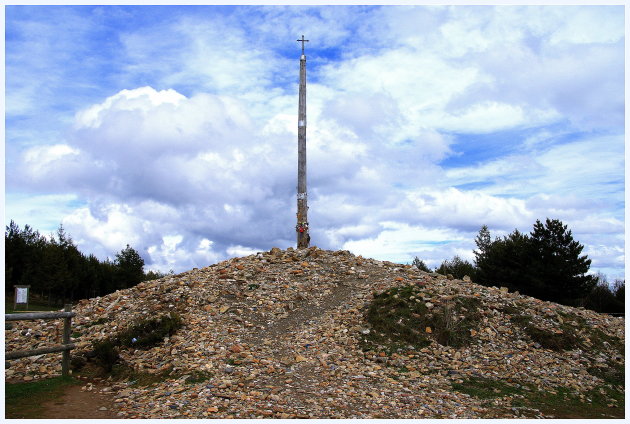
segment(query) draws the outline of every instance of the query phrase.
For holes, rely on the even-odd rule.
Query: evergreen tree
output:
[[[454,278],[461,279],[465,276],[469,276],[471,279],[474,278],[476,271],[474,266],[469,262],[460,258],[457,254],[451,261],[447,260],[443,261],[440,267],[436,268],[436,272],[445,275],[451,274]]]
[[[475,258],[475,263],[478,267],[478,262],[482,261],[486,258],[488,250],[491,245],[491,238],[489,230],[487,226],[483,225],[475,239],[475,242],[478,248],[478,250],[473,251]]]
[[[430,273],[432,272],[425,263],[416,256],[411,264],[420,270],[423,271]]]
[[[491,242],[490,234],[488,227],[484,225],[475,240],[478,250],[474,250],[476,270],[476,283],[489,286],[496,285],[506,286],[511,290],[521,290],[528,279],[528,266],[530,259],[527,236],[522,234],[516,229],[509,235]]]
[[[119,289],[132,286],[146,278],[142,271],[144,262],[137,252],[128,246],[116,256],[115,263],[107,259],[101,263],[94,255],[86,256],[80,252],[61,224],[56,232],[47,238],[27,225],[22,230],[13,220],[5,229],[5,296],[13,297],[14,285],[30,285],[33,296],[38,296],[42,300],[47,300],[49,305],[55,304],[60,305],[68,300],[72,301],[82,297],[91,297],[105,295]]]
[[[622,303],[625,303],[625,280],[615,280],[613,287],[615,298]],[[624,310],[620,311],[618,312],[624,312],[622,311]]]
[[[128,245],[120,253],[116,254],[115,264],[117,267],[118,288],[126,288],[134,286],[144,280],[144,274],[143,269],[144,265],[144,261],[137,251]]]
[[[478,250],[474,250],[473,253],[475,257],[475,265],[477,269],[475,282],[481,284],[485,284],[493,279],[493,273],[491,269],[491,264],[489,252],[492,247],[490,232],[487,226],[483,224],[475,240]]]
[[[612,290],[604,274],[598,273],[592,277],[597,281],[595,286],[580,305],[595,311],[605,313],[623,313],[625,308],[625,301],[617,296],[620,290],[623,292],[623,288],[624,284],[618,281],[613,285]]]
[[[574,305],[578,304],[590,293],[596,283],[592,276],[587,275],[591,262],[586,255],[581,255],[584,246],[573,239],[571,232],[561,221],[547,219],[545,225],[537,220],[530,235],[523,234],[516,230],[508,236],[490,242],[490,233],[484,225],[475,241],[478,248],[475,254],[478,271],[478,283],[486,285],[500,285],[540,299]]]
[[[545,299],[557,302],[572,303],[578,299],[584,298],[595,287],[597,280],[592,276],[586,274],[590,268],[591,260],[585,255],[581,255],[584,246],[573,239],[571,231],[559,220],[551,220],[547,218],[544,226],[538,219],[534,225],[530,241],[532,260],[531,271],[532,279],[539,288],[544,291]]]

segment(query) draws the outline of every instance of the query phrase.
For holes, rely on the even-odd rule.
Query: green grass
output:
[[[623,387],[625,384],[625,368],[623,364],[619,364],[612,361],[608,361],[607,367],[591,367],[587,369],[588,373],[592,375],[602,379],[605,383],[614,386],[619,386]]]
[[[480,301],[474,298],[460,297],[441,304],[437,304],[431,309],[427,308],[423,295],[427,296],[420,287],[410,285],[397,288],[393,288],[381,293],[375,293],[366,315],[366,320],[371,325],[370,333],[361,337],[361,343],[364,351],[377,349],[391,353],[412,348],[419,349],[427,346],[434,340],[441,345],[459,347],[469,344],[471,340],[470,331],[478,326]]]
[[[160,372],[152,373],[141,371],[137,371],[125,364],[115,364],[109,374],[116,380],[123,380],[128,381],[131,386],[136,386],[145,387],[156,383],[160,383],[170,379],[178,377],[169,369]]]
[[[193,384],[203,382],[209,380],[214,376],[210,373],[205,371],[201,371],[193,370],[185,380],[186,385],[187,384]]]
[[[43,410],[42,404],[48,401],[56,399],[63,393],[63,389],[70,385],[81,384],[81,382],[71,377],[58,377],[36,381],[21,383],[5,383],[5,418],[14,419],[20,419],[41,418],[41,414]]]
[[[523,390],[514,386],[512,386],[504,382],[487,378],[479,377],[475,377],[465,380],[461,383],[452,383],[452,386],[455,391],[468,394],[479,399],[494,399],[510,395],[521,394]]]
[[[608,345],[622,354],[624,353],[624,346],[623,342],[620,338],[606,334],[598,328],[594,328],[589,325],[585,319],[574,314],[560,313],[563,319],[562,324],[558,323],[557,328],[563,332],[557,333],[536,327],[532,322],[533,317],[525,314],[521,314],[514,308],[507,307],[501,311],[510,314],[510,321],[517,326],[523,329],[528,336],[535,342],[539,343],[542,347],[556,351],[561,351],[572,350],[579,348],[591,351],[601,351]],[[590,345],[587,344],[586,338],[590,339]]]
[[[61,306],[50,306],[46,304],[33,303],[29,302],[27,311],[26,307],[27,306],[23,304],[17,305],[17,309],[14,309],[14,302],[5,302],[5,314],[22,313],[28,312],[51,311],[58,311],[64,308]]]
[[[485,400],[484,406],[497,410],[493,405],[493,401],[507,396],[511,398],[511,406],[538,410],[544,415],[562,419],[569,418],[597,419],[610,418],[624,418],[625,412],[624,405],[625,395],[622,387],[615,388],[608,385],[603,385],[581,395],[573,390],[565,387],[557,387],[552,390],[539,391],[532,385],[517,385],[487,378],[477,377],[464,380],[462,383],[452,383],[453,390],[481,399]],[[618,407],[609,407],[610,403]]]

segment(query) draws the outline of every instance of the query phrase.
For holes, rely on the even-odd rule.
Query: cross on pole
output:
[[[308,214],[307,198],[306,159],[306,57],[304,54],[304,43],[310,41],[304,39],[304,34],[301,39],[296,40],[302,43],[302,55],[300,59],[299,109],[298,110],[298,174],[297,197],[297,223],[296,227],[297,235],[297,249],[309,248],[310,238],[307,214]]]
[[[297,41],[302,43],[302,55],[304,55],[304,44],[305,42],[309,42],[309,40],[306,40],[304,39],[304,35],[302,35],[302,38],[297,40]]]

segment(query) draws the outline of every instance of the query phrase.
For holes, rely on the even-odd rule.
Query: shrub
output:
[[[165,337],[170,336],[178,329],[182,326],[182,321],[180,316],[174,312],[156,319],[149,319],[140,321],[118,334],[117,338],[120,345],[137,348],[150,348],[162,342]]]
[[[174,334],[176,330],[182,326],[182,321],[180,316],[174,312],[156,319],[149,319],[140,321],[123,331],[114,336],[101,341],[93,342],[93,353],[97,363],[105,372],[110,373],[113,367],[120,359],[117,349],[121,346],[139,348],[150,348],[162,342],[165,337]]]
[[[105,339],[105,340],[93,342],[93,350],[97,364],[106,372],[111,372],[114,365],[120,358],[118,352],[117,352],[115,343],[110,339]]]
[[[478,299],[464,297],[448,303],[439,308],[433,313],[433,317],[427,323],[432,326],[433,334],[437,342],[446,346],[460,347],[469,344],[471,340],[471,330],[476,328],[480,317],[478,311],[480,304]]]

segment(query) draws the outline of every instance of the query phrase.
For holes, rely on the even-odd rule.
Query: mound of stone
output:
[[[364,258],[345,251],[326,251],[314,247],[302,250],[271,250],[143,283],[106,296],[79,301],[73,325],[75,366],[95,364],[94,344],[129,333],[129,327],[165,316],[177,316],[182,325],[153,346],[135,346],[130,339],[115,348],[126,373],[108,378],[116,397],[117,415],[123,418],[414,418],[547,417],[556,415],[536,406],[532,398],[544,403],[551,395],[588,405],[597,393],[607,397],[607,408],[624,408],[617,395],[623,392],[624,320],[586,310],[545,302],[496,287],[488,287],[424,272],[410,266]],[[61,321],[30,321],[5,331],[6,351],[34,348],[61,342]],[[11,361],[6,379],[29,380],[60,374],[60,353]],[[489,398],[482,390],[492,387]]]

